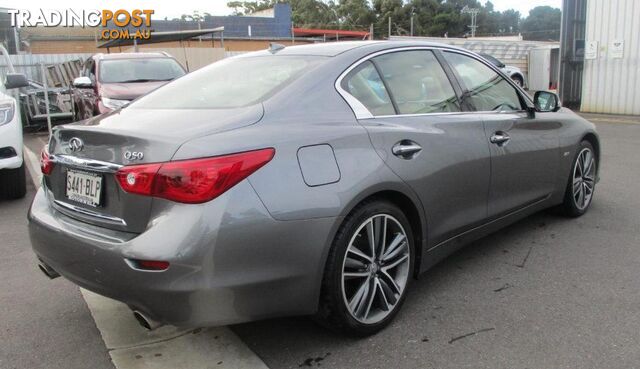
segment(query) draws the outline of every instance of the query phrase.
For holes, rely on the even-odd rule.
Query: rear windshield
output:
[[[101,61],[99,78],[102,83],[127,83],[157,81],[167,81],[175,79],[184,75],[185,73],[183,69],[177,61],[171,58],[141,58],[139,59],[128,59],[106,60]]]
[[[219,109],[234,108],[252,105],[263,101],[289,84],[305,72],[315,67],[328,58],[315,56],[257,56],[225,59],[187,75],[141,98],[129,106],[133,108],[202,109]]]

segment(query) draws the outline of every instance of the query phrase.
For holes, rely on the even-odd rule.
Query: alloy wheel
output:
[[[576,206],[579,210],[583,210],[588,207],[592,199],[595,187],[596,162],[592,150],[589,148],[584,148],[579,154],[575,164],[574,163],[572,190],[573,198]]]
[[[378,214],[364,221],[357,229],[350,241],[343,259],[342,274],[342,291],[344,303],[352,317],[363,324],[374,324],[380,322],[392,312],[400,300],[407,285],[411,262],[411,251],[407,234],[398,220],[387,214]]]

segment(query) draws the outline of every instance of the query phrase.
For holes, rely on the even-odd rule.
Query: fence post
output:
[[[48,79],[46,75],[45,67],[44,63],[40,63],[41,75],[42,73],[43,79],[44,90],[45,100],[45,105],[47,121],[49,135],[49,139],[51,137],[52,133],[52,126],[50,114],[49,98],[48,89]]]

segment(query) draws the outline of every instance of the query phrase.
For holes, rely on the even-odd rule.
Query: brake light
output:
[[[127,259],[130,266],[135,269],[145,270],[152,271],[163,271],[169,269],[170,263],[166,261],[147,260],[131,259]]]
[[[44,175],[48,175],[52,172],[54,165],[54,163],[51,159],[47,150],[46,145],[41,151],[40,159],[40,163],[41,171]]]
[[[158,197],[178,202],[195,204],[211,201],[225,192],[266,164],[273,158],[275,152],[273,148],[259,150],[208,158],[129,166],[122,167],[116,174],[116,178],[124,191],[141,195]]]

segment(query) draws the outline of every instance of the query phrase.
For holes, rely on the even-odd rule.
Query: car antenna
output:
[[[285,45],[277,43],[271,42],[269,44],[269,49],[268,49],[270,53],[274,54],[279,51],[285,48]]]

